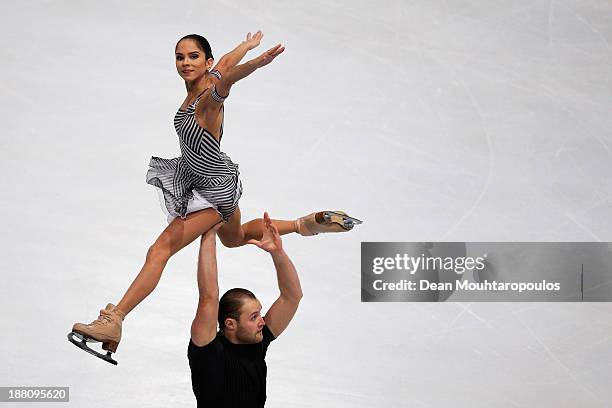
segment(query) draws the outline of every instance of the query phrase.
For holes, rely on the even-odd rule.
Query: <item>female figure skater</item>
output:
[[[251,239],[260,240],[263,233],[263,222],[260,218],[242,224],[238,203],[242,190],[238,167],[220,148],[223,131],[224,101],[235,83],[270,63],[285,50],[280,43],[246,63],[237,65],[248,51],[258,46],[263,36],[260,31],[253,35],[247,34],[246,40],[222,58],[211,71],[214,61],[210,45],[204,37],[194,34],[188,35],[179,40],[175,49],[176,69],[185,82],[187,95],[173,120],[179,139],[181,156],[173,159],[152,158],[146,182],[160,188],[168,214],[169,225],[148,250],[144,266],[116,307],[110,304],[100,312],[99,318],[90,324],[76,323],[67,338],[77,346],[116,365],[110,354],[115,352],[121,337],[122,319],[154,290],[160,279],[163,269],[171,256],[219,223],[223,223],[217,234],[226,247],[244,246]],[[341,212],[323,211],[293,220],[273,220],[281,235],[295,232],[303,235],[314,235],[318,233],[347,231],[361,222]],[[87,341],[103,342],[102,349],[109,351],[105,356],[86,346]]]

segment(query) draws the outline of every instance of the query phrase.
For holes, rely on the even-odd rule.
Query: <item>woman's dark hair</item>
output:
[[[227,291],[221,298],[219,302],[218,317],[218,321],[220,329],[223,330],[225,325],[225,319],[232,318],[239,322],[240,311],[245,299],[249,298],[252,299],[256,299],[255,295],[248,290],[240,288],[235,288]]]
[[[181,38],[177,43],[177,44],[186,39],[189,39],[195,41],[199,48],[204,52],[206,59],[213,58],[211,47],[207,39],[200,35],[196,34],[190,34]]]

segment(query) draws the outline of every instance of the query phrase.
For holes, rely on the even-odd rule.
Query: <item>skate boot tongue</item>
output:
[[[110,321],[112,315],[113,309],[116,307],[112,304],[110,303],[109,302],[105,308],[100,310],[100,314],[98,320],[103,320]]]
[[[100,310],[100,314],[97,320],[104,324],[109,323],[113,323],[114,317],[112,310],[111,310],[103,309],[105,310]]]
[[[106,313],[104,314],[108,314],[108,312],[110,312],[117,316],[122,320],[124,320],[125,316],[125,313],[124,313],[117,308],[116,306],[111,303],[108,303],[104,310]],[[102,311],[101,309],[101,313],[102,315]]]

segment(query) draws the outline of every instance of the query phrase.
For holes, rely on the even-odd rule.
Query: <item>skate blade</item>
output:
[[[325,222],[330,223],[336,223],[342,227],[346,230],[350,230],[355,226],[353,225],[358,225],[364,222],[356,218],[350,216],[343,212],[339,211],[325,211],[323,215]]]
[[[118,362],[111,357],[111,352],[109,351],[105,354],[100,353],[94,350],[87,346],[87,342],[100,342],[96,340],[75,332],[70,332],[67,336],[68,340],[73,344],[83,350],[109,363],[114,365],[118,365]]]

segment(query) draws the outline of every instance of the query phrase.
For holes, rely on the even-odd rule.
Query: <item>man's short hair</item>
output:
[[[225,326],[225,319],[232,318],[239,322],[240,310],[245,300],[249,298],[252,299],[256,299],[256,296],[249,290],[241,288],[234,288],[227,291],[221,298],[219,302],[218,317],[219,328],[223,330]]]

